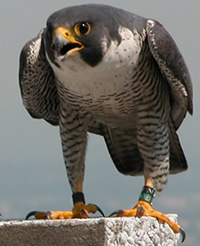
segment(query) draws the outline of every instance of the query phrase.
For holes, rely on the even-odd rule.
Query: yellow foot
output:
[[[183,242],[185,238],[185,234],[184,230],[180,227],[180,225],[176,223],[171,220],[164,214],[160,212],[153,209],[152,208],[152,207],[148,202],[144,201],[139,201],[137,205],[132,209],[128,210],[120,210],[113,213],[110,216],[116,215],[118,217],[136,217],[149,216],[154,217],[158,219],[160,223],[164,224],[166,222],[170,226],[174,233],[181,233],[182,237],[182,242]]]
[[[103,212],[98,206],[94,204],[90,204],[86,205],[82,202],[76,202],[72,211],[48,211],[50,212],[34,211],[31,212],[26,216],[26,220],[32,216],[33,216],[37,219],[64,219],[81,218],[89,218],[89,214],[91,213],[95,213],[98,211],[100,212],[103,217],[104,217],[104,213]]]

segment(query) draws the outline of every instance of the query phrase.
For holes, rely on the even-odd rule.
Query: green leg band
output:
[[[140,195],[139,200],[140,202],[140,200],[145,201],[151,204],[152,204],[153,199],[155,196],[155,189],[153,187],[145,186],[144,186]]]

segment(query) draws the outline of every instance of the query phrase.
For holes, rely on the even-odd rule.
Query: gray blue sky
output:
[[[0,17],[1,21],[0,30],[0,113],[1,117],[0,124],[0,211],[3,215],[3,219],[12,218],[24,218],[27,213],[32,210],[62,210],[71,209],[72,205],[70,191],[63,160],[58,129],[41,120],[35,120],[31,118],[23,107],[18,84],[19,53],[23,45],[29,40],[37,35],[40,29],[44,27],[47,17],[53,12],[64,7],[84,3],[103,3],[122,8],[143,16],[159,20],[171,34],[180,48],[190,71],[193,82],[194,92],[194,117],[188,116],[178,132],[189,164],[189,170],[181,175],[170,176],[168,185],[162,194],[154,200],[154,207],[166,213],[178,213],[180,222],[187,232],[187,240],[185,245],[196,246],[200,238],[200,216],[199,212],[200,204],[199,178],[200,168],[200,122],[200,86],[199,79],[200,75],[199,62],[200,51],[199,47],[200,41],[199,27],[200,19],[199,14],[200,4],[198,0],[185,0],[167,1],[153,0],[93,1],[64,0],[55,1],[51,0],[47,1],[8,0],[0,2]],[[94,135],[89,135],[89,144],[87,153],[85,181],[84,186],[87,201],[96,203],[108,214],[117,208],[129,208],[136,204],[143,185],[143,177],[126,177],[117,172],[109,156],[102,138]]]

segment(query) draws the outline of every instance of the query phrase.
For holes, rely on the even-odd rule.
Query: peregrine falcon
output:
[[[103,5],[89,4],[64,8],[54,13],[49,17],[45,28],[41,30],[38,36],[27,43],[21,51],[19,77],[21,93],[24,106],[33,118],[41,118],[53,125],[59,125],[60,133],[65,164],[71,189],[74,206],[72,211],[31,212],[27,217],[33,215],[37,218],[49,218],[53,219],[66,218],[83,218],[88,217],[89,213],[102,212],[99,207],[93,204],[86,204],[83,191],[83,186],[87,140],[87,131],[103,136],[112,159],[118,171],[126,175],[144,175],[144,185],[137,204],[133,209],[116,211],[115,216],[153,216],[163,222],[167,222],[175,233],[183,232],[180,226],[168,219],[166,215],[152,209],[152,202],[156,191],[161,192],[167,183],[168,175],[177,173],[187,169],[187,163],[176,132],[186,115],[187,111],[192,115],[192,85],[189,73],[183,58],[177,46],[171,36],[158,21],[142,17],[114,7]]]

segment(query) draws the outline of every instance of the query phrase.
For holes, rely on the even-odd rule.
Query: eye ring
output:
[[[80,36],[87,35],[90,33],[91,29],[91,24],[87,22],[81,22],[79,23],[74,26],[74,30],[76,34]]]

